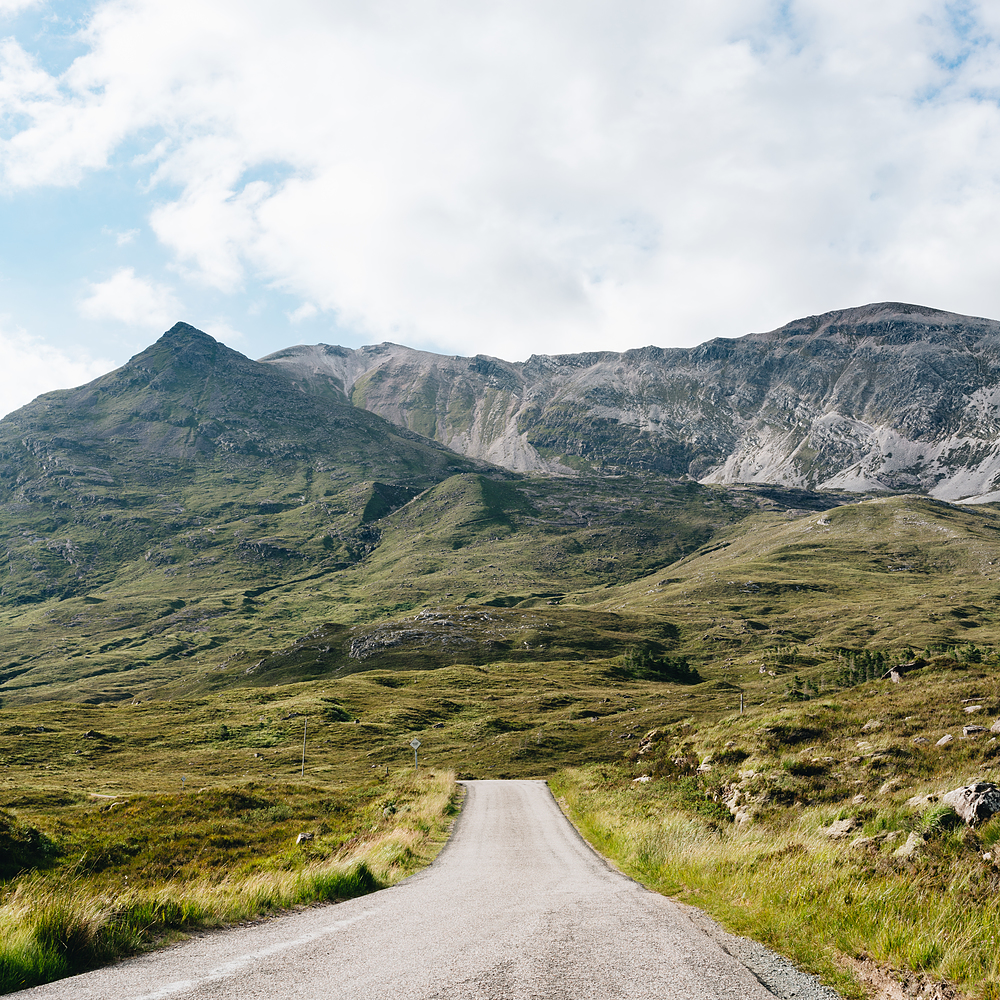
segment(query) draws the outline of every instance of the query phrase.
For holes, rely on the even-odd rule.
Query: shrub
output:
[[[0,811],[0,879],[9,879],[20,872],[43,866],[59,853],[56,845],[38,830],[19,821],[15,817],[4,811]]]

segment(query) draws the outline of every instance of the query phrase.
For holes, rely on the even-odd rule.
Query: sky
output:
[[[903,301],[1000,319],[1000,4],[934,0],[514,0],[468,4],[435,0],[0,0],[0,415],[45,391],[81,384],[124,362],[182,319],[253,358],[303,342],[352,346],[390,341],[442,353],[522,360],[532,354],[679,346],[771,329],[799,317],[876,301]]]

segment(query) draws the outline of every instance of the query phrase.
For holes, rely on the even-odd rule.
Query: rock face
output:
[[[367,409],[464,454],[512,469],[556,472],[646,470],[708,482],[765,482],[816,488],[919,490],[949,501],[1000,490],[1000,448],[997,407],[1000,402],[1000,323],[907,304],[881,303],[800,319],[772,332],[711,341],[691,349],[645,349],[532,358],[517,364],[482,355],[471,358],[441,356],[388,343],[354,350],[323,345],[293,347],[261,359],[285,372],[301,389]]]
[[[994,814],[1000,811],[1000,786],[989,782],[979,782],[956,789],[942,796],[942,803],[952,807],[959,816],[969,825],[976,825],[987,820]]]

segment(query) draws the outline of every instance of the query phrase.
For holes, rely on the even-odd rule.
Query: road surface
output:
[[[467,798],[452,838],[433,865],[392,888],[344,903],[315,907],[262,923],[199,935],[181,944],[106,968],[15,994],[28,1000],[71,997],[75,1000],[321,1000],[597,1000],[624,998],[631,1000],[766,1000],[773,997],[819,998],[833,996],[762,949],[767,987],[740,961],[738,943],[689,910],[647,890],[613,870],[586,845],[562,815],[543,782],[469,781]]]

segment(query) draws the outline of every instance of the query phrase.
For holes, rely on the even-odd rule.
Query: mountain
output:
[[[472,460],[347,402],[330,387],[315,393],[274,365],[253,362],[188,325],[179,324],[121,368],[77,389],[47,394],[0,421],[0,551],[6,556],[0,586],[0,699],[10,702],[57,698],[103,702],[240,684],[258,685],[395,665],[432,666],[497,658],[544,660],[613,655],[637,635],[657,643],[667,625],[658,613],[637,618],[624,607],[594,610],[610,591],[661,570],[752,514],[827,509],[852,498],[763,486],[726,491],[664,476],[525,476]]]
[[[774,483],[813,489],[914,490],[951,500],[1000,491],[1000,420],[1000,323],[914,305],[881,303],[800,319],[767,333],[711,341],[691,349],[647,349],[538,357],[517,364],[482,355],[471,358],[442,356],[390,344],[353,350],[323,345],[294,347],[261,358],[311,393],[371,411],[464,454],[514,470],[571,473],[651,472],[709,483]]]
[[[331,404],[297,390],[280,370],[250,360],[192,327],[180,323],[122,367],[80,388],[46,394],[0,421],[0,502],[7,561],[0,596],[5,602],[24,603],[85,592],[120,576],[123,566],[139,560],[143,568],[176,566],[194,552],[204,565],[216,563],[221,545],[220,523],[241,522],[230,540],[243,561],[290,566],[308,559],[310,543],[327,561],[343,560],[342,545],[320,540],[337,536],[335,513],[300,531],[294,545],[252,518],[288,514],[301,521],[317,498],[335,508],[338,494],[381,479],[392,480],[374,495],[350,501],[361,512],[370,501],[384,512],[448,476],[482,467],[359,408]]]

